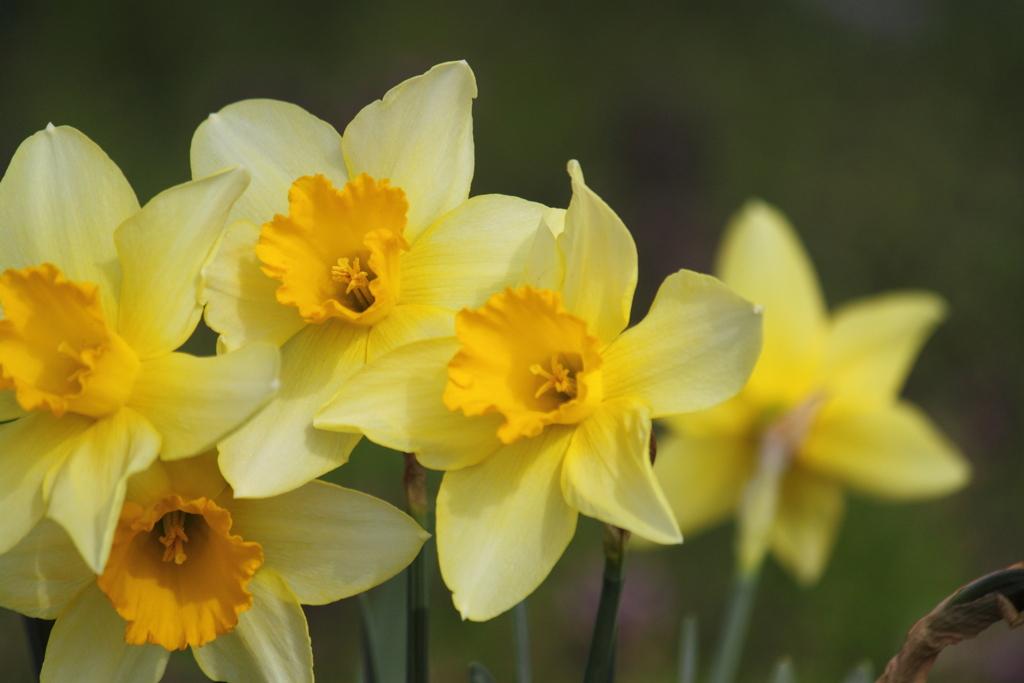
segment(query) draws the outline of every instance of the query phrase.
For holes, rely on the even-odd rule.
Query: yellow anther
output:
[[[165,547],[163,562],[169,562],[173,559],[176,564],[181,565],[187,558],[183,548],[183,543],[189,540],[184,530],[185,514],[181,509],[165,514],[162,519],[165,535],[160,537],[160,541]]]
[[[543,377],[547,380],[536,393],[534,398],[538,398],[550,389],[573,398],[577,396],[576,378],[569,376],[569,369],[558,362],[557,354],[553,354],[551,361],[551,372],[546,371],[539,364],[535,364],[530,367],[530,371],[534,374]]]
[[[356,257],[351,261],[347,258],[339,258],[337,264],[331,268],[332,278],[335,282],[347,283],[346,294],[353,294],[364,311],[375,301],[369,290],[369,273],[360,269],[360,259]]]

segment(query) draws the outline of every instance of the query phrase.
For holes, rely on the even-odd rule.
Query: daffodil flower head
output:
[[[278,353],[272,344],[253,344],[221,358],[197,358],[174,351],[189,338],[200,318],[201,270],[222,238],[227,214],[249,182],[245,170],[230,168],[162,192],[141,208],[119,169],[94,143],[73,128],[49,126],[20,145],[0,184],[0,423],[0,512],[0,553],[13,547],[45,515],[63,525],[93,571],[102,571],[110,551],[128,477],[148,467],[158,456],[171,461],[206,451],[268,400],[277,389]]]
[[[316,417],[317,427],[365,435],[384,446],[415,453],[424,466],[446,470],[437,501],[438,550],[442,574],[464,619],[486,620],[512,607],[539,586],[572,538],[580,512],[663,544],[682,541],[667,501],[654,478],[649,452],[651,417],[703,409],[726,400],[740,390],[754,365],[760,348],[760,316],[753,306],[710,277],[682,270],[666,279],[646,319],[627,331],[637,272],[636,247],[621,220],[585,183],[578,162],[569,163],[574,194],[568,211],[550,209],[543,214],[517,286],[494,294],[479,309],[464,309],[455,316],[455,336],[411,343],[379,357],[351,377]]]
[[[512,197],[490,195],[468,198],[474,165],[471,107],[477,92],[473,73],[463,61],[442,64],[393,88],[382,99],[365,107],[339,136],[333,127],[293,105],[265,100],[243,101],[226,107],[199,126],[192,144],[193,176],[199,177],[233,163],[249,167],[253,180],[232,211],[233,222],[214,260],[205,269],[206,322],[219,333],[221,350],[232,350],[257,339],[279,345],[282,355],[282,389],[274,401],[252,421],[220,444],[222,470],[240,496],[267,496],[290,490],[346,462],[360,435],[316,430],[312,417],[364,363],[408,342],[453,334],[455,310],[483,305],[492,293],[517,283],[544,207]]]

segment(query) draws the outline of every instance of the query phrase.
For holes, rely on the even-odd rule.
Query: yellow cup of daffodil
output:
[[[271,397],[277,388],[278,354],[272,344],[255,344],[218,358],[198,358],[174,352],[191,334],[200,318],[201,271],[221,239],[229,209],[248,184],[248,175],[237,167],[166,190],[140,209],[130,185],[104,152],[76,129],[50,126],[22,143],[0,185],[0,423],[0,452],[0,553],[16,545],[45,514],[65,527],[90,569],[101,571],[106,563],[129,475],[147,468],[158,455],[169,460],[195,455],[212,447]]]
[[[440,570],[464,619],[487,620],[520,602],[543,581],[572,538],[580,512],[663,544],[682,541],[667,501],[653,475],[648,452],[652,417],[704,409],[726,400],[741,389],[759,356],[761,321],[756,308],[713,278],[683,270],[666,279],[646,319],[626,331],[637,275],[635,243],[619,218],[585,183],[578,163],[569,163],[574,194],[568,211],[550,209],[536,234],[519,288],[494,294],[479,310],[461,310],[455,321],[456,336],[410,344],[378,358],[351,377],[316,418],[317,427],[362,434],[383,445],[415,454],[425,466],[446,471],[436,503]]]

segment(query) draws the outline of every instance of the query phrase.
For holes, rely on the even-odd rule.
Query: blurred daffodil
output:
[[[626,331],[637,275],[637,257],[632,237],[617,215],[586,186],[578,163],[569,163],[574,195],[568,211],[548,210],[532,246],[520,287],[495,294],[478,310],[462,310],[455,319],[456,337],[415,342],[378,358],[349,379],[315,420],[318,427],[363,434],[384,446],[415,453],[425,466],[446,471],[437,500],[438,550],[442,574],[464,619],[486,620],[512,607],[540,585],[573,537],[579,512],[664,544],[683,540],[666,500],[653,475],[648,452],[652,417],[698,410],[718,404],[740,390],[754,366],[760,346],[760,318],[754,307],[713,278],[682,270],[665,280],[646,319]]]
[[[45,514],[65,527],[89,566],[98,572],[106,563],[129,475],[147,468],[159,454],[169,460],[197,455],[235,428],[275,393],[279,354],[271,344],[257,344],[219,358],[200,358],[173,352],[187,340],[200,319],[201,270],[222,237],[229,209],[248,184],[247,174],[237,167],[166,190],[142,208],[121,172],[95,144],[73,128],[51,126],[22,143],[0,185],[0,421],[14,420],[0,427],[0,553],[16,545]]]
[[[158,461],[130,479],[109,561],[99,577],[82,562],[65,531],[46,519],[0,560],[0,605],[31,616],[57,620],[47,646],[41,681],[154,682],[161,680],[171,650],[190,648],[203,671],[214,680],[247,683],[266,681],[312,682],[312,656],[306,620],[299,604],[324,604],[357,594],[397,574],[413,559],[428,536],[412,519],[382,500],[317,480],[281,496],[257,500],[236,500],[218,470],[215,453],[173,462]]]
[[[296,106],[269,100],[242,101],[225,108],[198,127],[192,146],[193,173],[197,178],[231,164],[243,164],[254,179],[232,211],[233,222],[214,262],[206,269],[206,321],[221,334],[221,349],[232,350],[257,339],[282,347],[282,389],[274,401],[245,427],[221,444],[221,468],[239,496],[254,497],[285,492],[346,462],[360,436],[315,430],[312,417],[348,376],[372,358],[413,340],[452,335],[455,309],[482,305],[491,293],[516,282],[544,206],[511,197],[490,195],[468,198],[474,167],[471,106],[477,92],[473,73],[464,62],[442,64],[399,85],[358,113],[340,137],[333,127]]]
[[[888,293],[849,304],[828,316],[814,269],[796,234],[781,214],[763,203],[751,202],[736,217],[726,233],[718,261],[718,275],[739,294],[765,307],[764,350],[749,383],[736,398],[711,410],[664,420],[671,434],[661,441],[655,471],[684,531],[696,530],[740,513],[739,556],[741,571],[754,572],[769,549],[801,583],[815,583],[825,568],[843,514],[845,487],[886,500],[909,500],[941,496],[964,486],[971,470],[964,458],[917,407],[897,397],[921,345],[945,315],[945,303],[936,295],[922,291]]]

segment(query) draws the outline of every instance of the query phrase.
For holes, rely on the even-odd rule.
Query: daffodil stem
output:
[[[584,683],[614,683],[615,654],[617,635],[617,617],[625,576],[625,560],[630,532],[610,525],[605,525],[604,549],[606,558],[602,590],[584,677]]]
[[[52,620],[40,619],[24,616],[22,618],[37,679],[38,680],[41,673],[45,652],[54,623]]]
[[[532,683],[532,669],[528,623],[528,618],[525,600],[517,604],[513,610],[514,623],[517,683]]]
[[[428,641],[429,621],[429,545],[425,544],[409,568],[407,638],[407,683],[427,683],[429,679]],[[404,486],[407,512],[420,526],[429,531],[428,508],[428,498],[425,470],[412,453],[405,453]]]
[[[739,571],[734,580],[733,587],[710,678],[710,683],[733,683],[737,673],[748,631],[760,573],[760,564],[755,571]]]

